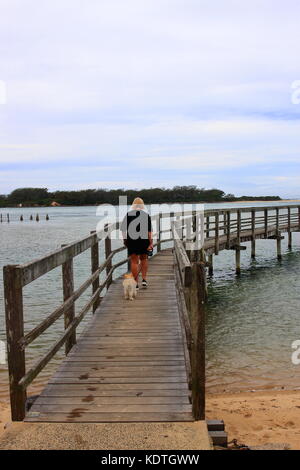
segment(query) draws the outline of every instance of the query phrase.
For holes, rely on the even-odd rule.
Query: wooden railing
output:
[[[26,392],[28,386],[54,356],[65,345],[66,355],[76,342],[76,329],[90,309],[96,310],[101,300],[100,294],[111,284],[115,270],[128,262],[124,245],[112,250],[110,233],[115,230],[119,230],[119,222],[105,226],[104,230],[98,233],[94,232],[81,240],[67,245],[37,260],[21,265],[9,265],[4,267],[4,288],[6,319],[8,361],[12,420],[22,420],[25,414]],[[159,253],[162,243],[174,241],[174,248],[177,284],[191,366],[194,416],[203,416],[204,410],[203,396],[205,373],[200,367],[204,367],[204,315],[203,304],[205,296],[205,266],[210,265],[205,258],[205,253],[211,257],[222,249],[236,249],[237,264],[241,247],[240,242],[252,240],[252,255],[255,254],[255,238],[273,238],[277,240],[277,249],[280,250],[281,232],[289,232],[289,247],[292,241],[291,232],[300,230],[300,206],[268,207],[205,211],[203,226],[199,229],[204,231],[205,239],[203,249],[199,251],[199,257],[186,249],[190,234],[195,232],[197,212],[193,211],[183,213],[159,214],[153,216],[152,220],[156,225],[156,241],[154,245]],[[63,287],[63,303],[36,327],[28,332],[24,332],[23,297],[23,288],[60,265],[62,267]],[[26,372],[25,349],[62,316],[64,316],[64,332],[48,351],[30,370]],[[73,259],[87,250],[91,250],[91,275],[80,287],[74,289]],[[93,293],[88,301],[76,316],[75,303],[90,285]],[[104,239],[105,261],[99,264],[99,242]],[[176,227],[170,225],[164,230],[161,223],[166,217],[177,223]],[[114,264],[114,257],[119,253],[124,253],[124,258]],[[174,236],[174,230],[184,233],[183,239]],[[100,275],[105,272],[105,279],[101,281]],[[196,367],[197,361],[203,365]]]
[[[185,232],[189,233],[191,225],[194,229],[196,225],[194,217],[185,219],[182,222],[173,222],[172,227],[172,231],[174,242],[174,255],[175,279],[179,310],[182,327],[185,332],[185,359],[188,377],[189,385],[192,392],[192,407],[195,420],[205,420],[205,308],[204,303],[206,299],[206,274],[205,263],[202,261],[198,261],[191,251],[186,251],[185,242],[188,240],[179,238],[179,233]]]

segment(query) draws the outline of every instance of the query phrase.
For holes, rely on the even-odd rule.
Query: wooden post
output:
[[[227,211],[227,215],[226,226],[227,226],[226,233],[227,237],[226,248],[229,249],[230,247],[230,233],[231,229],[230,225],[231,221],[231,215],[230,211]]]
[[[208,215],[206,218],[206,238],[209,238],[209,236],[210,230],[209,232],[210,220]],[[299,210],[300,212],[300,209]],[[300,222],[299,223],[300,225]]]
[[[218,255],[219,253],[219,213],[215,213],[215,254]]]
[[[264,212],[264,232],[265,238],[268,238],[268,209],[265,209]]]
[[[276,230],[278,233],[279,229],[279,209],[277,206],[276,211]]]
[[[190,306],[191,326],[193,341],[191,355],[192,379],[192,403],[193,413],[195,420],[205,420],[205,308],[204,304],[205,298],[205,281],[206,273],[204,263],[198,262],[192,263],[192,283],[190,287]]]
[[[300,206],[298,206],[298,227],[300,231]]]
[[[240,264],[241,256],[241,252],[239,248],[237,247],[235,250],[236,267],[236,274],[238,274],[239,275],[241,271],[241,262]]]
[[[63,298],[65,302],[74,292],[74,287],[73,264],[73,259],[71,259],[62,264],[63,293]],[[64,314],[64,327],[66,330],[75,317],[75,306],[74,301],[71,306]],[[76,343],[76,331],[74,331],[69,337],[66,341],[65,346],[65,353],[67,356],[72,348]],[[63,247],[67,245],[62,245]]]
[[[91,267],[92,275],[99,267],[99,242],[97,241],[91,248]],[[97,276],[97,278],[93,281],[92,286],[92,295],[96,292],[99,287],[99,276]],[[94,303],[92,308],[93,314],[96,311],[100,303],[100,299],[98,295],[97,298]],[[96,231],[91,231],[90,234],[96,233]]]
[[[21,273],[17,266],[5,266],[3,271],[4,275],[4,292],[5,302],[6,324],[7,350],[9,377],[10,392],[11,412],[12,421],[22,421],[25,416],[26,390],[19,386],[19,382],[25,376],[25,350],[20,346],[20,341],[24,336],[23,302],[21,278]]]
[[[288,234],[288,249],[290,249],[291,251],[292,247],[292,233],[291,230]]]
[[[278,229],[277,234],[277,256],[278,260],[281,260],[282,259],[281,246],[281,233]]]
[[[289,206],[288,208],[288,249],[291,249],[292,247],[292,240],[291,223],[291,210]]]
[[[241,211],[239,210],[237,210],[237,246],[235,250],[236,264],[236,273],[239,274],[240,274],[241,268],[240,260],[241,256],[240,244],[241,230]]]
[[[254,259],[255,259],[256,255],[256,249],[255,232],[255,210],[252,210],[251,213],[251,233],[252,231],[251,240],[251,258]]]
[[[208,256],[209,270],[208,268],[209,276],[211,276],[213,275],[213,254],[209,254]]]
[[[161,250],[161,236],[162,214],[160,213],[158,214],[157,223],[157,239],[158,243],[157,248],[157,252],[160,252]]]
[[[105,256],[107,260],[108,256],[111,254],[111,241],[110,234],[107,234],[109,235],[105,237]],[[106,269],[106,273],[108,277],[109,273],[112,268],[112,260],[110,260],[107,264]],[[112,281],[112,275],[111,275],[108,280],[107,283],[107,289],[108,289]],[[105,231],[107,231],[108,233],[108,228],[109,224],[106,224],[105,227]]]

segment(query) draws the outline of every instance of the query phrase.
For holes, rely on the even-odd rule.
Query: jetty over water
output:
[[[119,269],[128,269],[127,250],[122,246],[113,247],[112,233],[119,230],[119,223],[107,225],[100,233],[93,232],[84,239],[64,246],[40,259],[21,265],[9,265],[4,267],[5,302],[11,408],[13,421],[41,422],[163,422],[205,420],[205,302],[207,298],[206,271],[213,272],[213,258],[223,249],[235,251],[236,273],[241,273],[240,252],[246,248],[242,243],[251,240],[251,256],[255,258],[255,244],[257,239],[271,239],[276,242],[277,256],[281,258],[281,242],[284,232],[288,232],[288,244],[292,247],[292,233],[300,230],[300,206],[272,206],[199,212],[159,214],[153,216],[155,254],[149,263],[149,289],[140,289],[136,300],[132,302],[124,300]],[[63,296],[61,305],[31,331],[24,331],[23,294],[24,287],[58,266],[62,266]],[[26,348],[61,317],[64,317],[64,331],[42,358],[28,371],[25,358]],[[66,357],[29,410],[26,404],[28,387],[62,347],[65,348]],[[81,286],[75,289],[74,282],[73,258],[87,250],[91,252],[91,274]],[[91,285],[93,293],[85,306],[77,310],[76,302]],[[77,327],[92,308],[93,314],[81,335],[76,335]]]

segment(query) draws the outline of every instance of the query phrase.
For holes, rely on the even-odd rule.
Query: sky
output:
[[[185,0],[20,0],[0,0],[0,194],[6,194],[18,187],[46,187],[52,191],[59,189],[170,187],[177,185],[195,185],[208,188],[216,187],[237,195],[277,195],[290,198],[300,198],[300,4],[299,0]]]

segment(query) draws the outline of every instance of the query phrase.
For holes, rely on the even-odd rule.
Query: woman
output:
[[[132,205],[131,209],[124,218],[121,225],[121,229],[125,246],[127,247],[131,263],[131,271],[133,276],[137,283],[137,289],[138,287],[139,264],[141,265],[142,279],[142,287],[147,288],[148,251],[153,249],[152,227],[150,215],[145,212],[145,208],[143,200],[140,198],[135,198]]]

